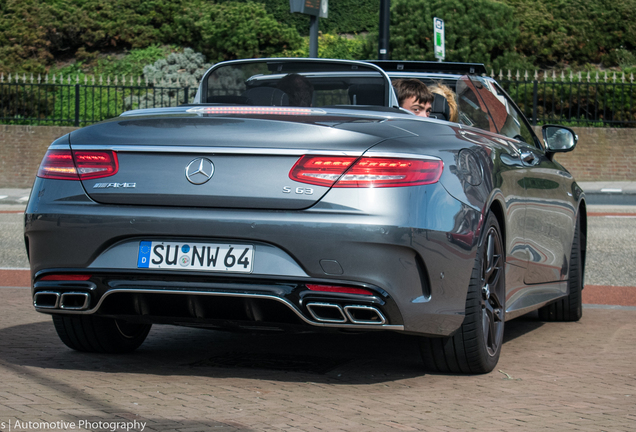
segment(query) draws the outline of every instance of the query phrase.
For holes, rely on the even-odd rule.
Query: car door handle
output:
[[[520,154],[521,159],[524,164],[529,165],[533,165],[536,159],[536,157],[534,153],[530,151],[528,152],[522,151]]]

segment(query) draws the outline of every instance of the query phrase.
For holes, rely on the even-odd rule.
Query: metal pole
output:
[[[378,60],[389,60],[389,43],[390,35],[389,31],[390,27],[390,0],[380,0],[380,11],[379,34],[378,49],[379,47]]]
[[[80,125],[80,85],[76,83],[75,88],[75,111],[74,124],[76,127]]]
[[[309,57],[312,58],[318,58],[318,44],[319,22],[319,17],[311,15],[310,18],[310,34]]]
[[[533,86],[533,111],[532,116],[533,120],[532,122],[533,126],[537,126],[537,114],[538,94],[538,81],[534,79]]]

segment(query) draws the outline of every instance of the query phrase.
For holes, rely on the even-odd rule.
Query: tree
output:
[[[601,0],[504,0],[516,9],[516,15],[520,21],[520,35],[517,48],[519,52],[530,58],[540,67],[563,66],[570,64],[599,63],[603,62],[607,66],[612,66],[620,63],[619,57],[626,52],[634,52],[636,48],[636,0],[623,0],[616,2]]]
[[[175,18],[174,28],[175,32],[174,38],[179,44],[192,47],[203,54],[212,61],[218,61],[242,58],[248,58],[269,57],[288,49],[294,50],[301,46],[302,40],[295,28],[284,25],[276,21],[265,9],[264,5],[259,3],[249,3],[229,2],[218,4],[198,1],[181,10],[181,14]]]
[[[445,61],[478,62],[492,65],[494,60],[503,55],[512,53],[519,35],[518,25],[513,7],[491,0],[476,0],[469,2],[458,0],[394,0],[391,9],[391,55],[392,59],[417,60],[435,60],[433,42],[433,17],[443,18],[445,25],[445,42],[446,56]]]

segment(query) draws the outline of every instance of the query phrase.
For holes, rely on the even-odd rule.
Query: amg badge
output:
[[[96,183],[93,187],[93,189],[100,188],[134,188],[136,187],[136,183]]]

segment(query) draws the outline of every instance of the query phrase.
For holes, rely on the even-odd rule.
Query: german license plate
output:
[[[138,262],[138,268],[157,269],[188,270],[251,273],[253,268],[254,250],[253,245],[240,245],[209,243],[176,242],[154,241],[141,241],[139,245]]]

